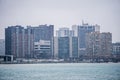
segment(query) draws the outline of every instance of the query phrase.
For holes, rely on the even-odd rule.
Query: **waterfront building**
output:
[[[79,45],[79,55],[85,55],[86,53],[86,34],[93,32],[97,32],[95,31],[99,32],[100,30],[100,26],[98,25],[90,25],[86,23],[86,24],[83,23],[82,25],[78,26],[78,31]]]
[[[117,43],[113,43],[112,46],[112,55],[116,57],[120,58],[120,42],[115,42]]]
[[[58,37],[58,58],[63,59],[68,59],[69,57],[70,49],[69,51],[70,47],[69,49],[70,44],[69,43],[69,37]]]
[[[70,58],[78,58],[78,46],[79,48],[78,43],[78,37],[69,37],[69,46],[70,54]]]
[[[92,58],[93,57],[106,57],[104,58],[109,57],[111,56],[112,48],[112,34],[108,32],[109,33],[104,32],[106,33],[92,32],[90,33],[88,33],[86,37],[86,47],[87,55],[86,53],[87,56]]]
[[[9,27],[5,29],[5,49],[6,53],[5,51],[6,55],[13,55],[15,57],[24,57],[24,53],[23,55],[24,51],[24,46],[23,48],[24,44],[23,46],[23,41],[24,35],[23,37],[24,28],[22,26],[16,25],[18,26],[9,26]]]
[[[74,36],[74,30],[69,30],[69,28],[59,28],[61,29],[57,30],[57,35],[58,36],[54,37],[54,58],[66,59],[71,58],[78,58],[78,37],[76,36]]]
[[[54,25],[40,25],[36,27],[32,27],[32,28],[34,31],[34,42],[39,42],[40,40],[49,41],[50,41],[50,53],[48,57],[51,58],[53,58],[53,45],[54,31]]]
[[[33,57],[38,58],[43,58],[41,59],[47,58],[51,58],[49,56],[51,55],[50,52],[51,49],[50,44],[51,46],[50,41],[46,40],[41,40],[38,42],[34,42],[34,54],[35,56]]]
[[[78,58],[78,37],[54,37],[54,58],[58,59],[57,58],[63,59],[74,58]]]
[[[18,58],[32,57],[31,54],[33,54],[33,40],[32,42],[33,38],[33,33],[32,29],[29,28],[25,29],[23,29],[25,28],[19,25],[15,25],[17,26],[9,26],[9,27],[5,29],[5,54],[8,55],[13,55],[13,57]]]
[[[112,53],[112,33],[108,32],[102,32],[100,35],[100,36],[101,41],[100,39],[101,43],[100,41],[101,48],[101,56],[107,57],[111,57],[110,56]]]
[[[39,42],[39,40],[48,40],[52,41],[52,39],[54,35],[54,25],[38,25],[40,26],[32,27],[34,31],[34,42]]]
[[[100,32],[93,32],[86,34],[86,54],[84,54],[90,58],[96,57],[100,56],[101,52],[100,38]]]

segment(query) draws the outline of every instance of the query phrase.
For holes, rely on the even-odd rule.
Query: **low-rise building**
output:
[[[120,59],[120,42],[116,42],[118,43],[113,43],[112,46],[112,53],[115,57],[119,57]]]
[[[37,58],[41,58],[45,59],[43,58],[47,59],[45,58],[50,58],[50,53],[51,53],[50,49],[51,51],[51,46],[49,45],[51,45],[49,40],[41,40],[38,42],[34,42],[34,57]]]

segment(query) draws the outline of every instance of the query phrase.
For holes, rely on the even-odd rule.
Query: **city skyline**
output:
[[[44,25],[40,25],[36,27],[28,26],[27,25],[27,29],[21,26],[10,26],[7,28],[5,28],[5,55],[11,55],[15,58],[23,58],[27,59],[31,58],[38,59],[64,59],[65,61],[70,59],[82,59],[87,57],[90,59],[98,58],[99,60],[99,57],[103,58],[112,57],[112,34],[109,32],[104,32],[100,33],[100,26],[96,25],[92,26],[87,24],[83,24],[82,26],[72,26],[72,30],[71,30],[68,28],[61,28],[57,31],[57,35],[56,37],[53,35],[54,31],[54,25],[48,25],[50,26]],[[7,57],[6,60],[9,60]],[[12,60],[12,56],[11,59],[9,59]],[[77,34],[79,35],[76,35]]]
[[[55,27],[55,31],[61,27],[66,27],[70,28],[73,25],[81,25],[82,21],[83,20],[88,23],[93,25],[96,24],[100,25],[101,29],[101,32],[111,32],[113,37],[113,42],[119,42],[120,40],[119,34],[120,18],[119,13],[120,15],[120,9],[119,5],[120,1],[118,0],[99,0],[101,1],[95,0],[90,0],[92,1],[86,0],[73,0],[75,1],[69,0],[57,0],[59,1],[53,0],[44,0],[46,1],[40,0],[35,0],[37,1],[31,0],[22,0],[18,1],[14,0],[8,1],[10,0],[0,0],[0,39],[3,39],[4,37],[4,29],[9,26],[14,25],[20,25],[25,26],[29,25],[33,26],[37,26],[41,24],[53,24]]]

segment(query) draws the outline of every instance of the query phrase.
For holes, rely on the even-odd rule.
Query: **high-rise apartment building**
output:
[[[34,42],[38,42],[41,41],[39,40],[50,41],[50,53],[48,54],[51,54],[47,57],[52,58],[53,56],[53,45],[54,31],[54,25],[40,25],[37,27],[32,27],[32,28],[34,32]]]
[[[54,37],[54,57],[57,58],[63,59],[74,58],[78,58],[78,37],[76,36],[74,36],[74,34],[73,30],[69,30],[69,28],[61,28],[57,31],[57,35],[58,36]]]
[[[58,37],[58,58],[63,59],[68,59],[69,57],[70,50],[69,49],[69,45],[70,47],[69,42],[69,37]]]
[[[104,32],[100,34],[100,40],[101,38],[100,42],[101,40],[100,46],[101,44],[101,55],[106,56],[106,57],[111,55],[112,53],[112,34],[109,32]]]
[[[33,48],[34,50],[33,45],[33,30],[29,28],[25,29],[24,28],[24,27],[18,25],[16,26],[9,26],[9,27],[5,29],[5,54],[8,55],[12,55],[17,58],[32,57],[31,55],[33,54]]]
[[[101,43],[100,38],[100,32],[92,32],[87,34],[86,35],[86,54],[85,55],[92,58],[93,57],[100,56],[101,52],[101,48],[100,41]]]
[[[78,37],[69,37],[69,46],[70,54],[70,58],[78,58]]]
[[[36,27],[32,27],[34,31],[34,42],[39,42],[39,40],[50,40],[51,41],[54,35],[54,25],[40,25]]]
[[[107,57],[110,57],[112,53],[112,34],[108,32],[109,33],[104,32],[106,33],[92,32],[90,33],[88,33],[86,37],[86,48],[87,54],[86,55],[90,57],[105,57],[103,58]]]
[[[93,25],[83,24],[79,26],[78,27],[78,31],[79,45],[79,55],[85,55],[86,51],[86,34],[97,31],[98,33],[100,30],[100,26],[96,25]]]
[[[66,59],[71,58],[78,58],[78,37],[54,37],[54,58]]]

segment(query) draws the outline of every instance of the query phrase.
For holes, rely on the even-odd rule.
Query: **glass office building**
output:
[[[69,57],[69,37],[59,37],[58,40],[58,57],[61,59],[68,59]]]

